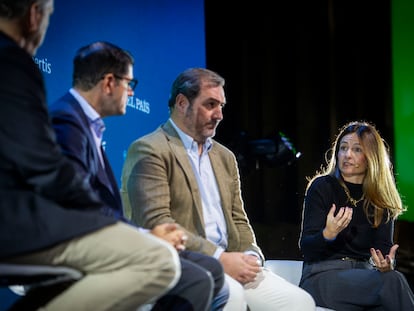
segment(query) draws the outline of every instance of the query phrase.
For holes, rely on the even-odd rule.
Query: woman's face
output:
[[[339,142],[339,147],[337,157],[338,166],[345,181],[356,183],[362,183],[366,173],[367,167],[367,161],[362,146],[361,146],[359,138],[356,133],[346,134]]]

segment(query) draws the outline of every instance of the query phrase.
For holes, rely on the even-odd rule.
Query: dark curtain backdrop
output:
[[[339,127],[351,120],[364,119],[375,123],[392,148],[393,142],[392,85],[391,74],[390,1],[379,0],[357,1],[270,1],[238,2],[232,5],[216,0],[205,0],[207,66],[223,75],[226,79],[227,106],[224,111],[224,119],[219,127],[216,138],[238,153],[244,141],[273,137],[281,130],[303,155],[292,164],[273,167],[249,165],[241,167],[243,191],[247,211],[257,232],[259,242],[268,257],[299,257],[297,242],[300,228],[301,208],[307,175],[311,177],[324,161],[324,155]]]
[[[224,118],[215,138],[230,147],[239,157],[243,192],[247,212],[257,235],[257,239],[267,258],[301,259],[298,244],[303,196],[307,182],[306,177],[312,176],[324,162],[326,153],[339,128],[347,122],[354,120],[366,120],[375,124],[393,152],[393,121],[391,43],[391,0],[306,1],[254,1],[247,4],[240,2],[231,5],[224,1],[205,0],[207,66],[223,75],[226,79],[227,103],[224,112]],[[242,150],[247,141],[274,137],[280,130],[287,136],[302,156],[290,165],[271,166],[261,165],[246,165]],[[395,241],[400,245],[397,255],[398,269],[406,275],[412,287],[414,283],[414,242],[410,238],[414,225],[410,222],[396,221]]]

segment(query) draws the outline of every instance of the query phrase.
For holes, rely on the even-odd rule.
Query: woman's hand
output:
[[[379,249],[375,250],[376,249],[372,248],[370,250],[371,255],[370,262],[376,269],[382,272],[386,272],[389,271],[394,270],[395,266],[395,258],[396,252],[399,246],[400,245],[396,244],[391,247],[389,254],[384,257],[382,253]]]
[[[336,205],[332,203],[332,206],[327,216],[326,225],[323,231],[323,235],[325,239],[330,240],[335,239],[338,234],[347,227],[352,219],[353,209],[349,207],[341,207],[336,215],[334,214],[336,209]]]

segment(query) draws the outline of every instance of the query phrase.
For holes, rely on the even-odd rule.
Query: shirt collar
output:
[[[169,120],[174,128],[177,132],[180,138],[183,143],[186,150],[191,150],[193,144],[197,145],[197,143],[193,138],[182,131],[174,122],[171,118]],[[203,150],[210,151],[210,150],[212,146],[212,139],[210,136],[206,141],[203,146]]]
[[[100,116],[92,106],[87,102],[85,98],[81,95],[73,88],[72,87],[69,91],[75,98],[77,100],[81,107],[83,111],[90,120],[94,120],[98,118],[100,118]]]

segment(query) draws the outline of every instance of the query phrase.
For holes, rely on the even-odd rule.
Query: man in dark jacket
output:
[[[64,157],[55,141],[53,129],[49,121],[44,84],[41,74],[32,59],[43,40],[54,8],[54,0],[0,0],[0,67],[2,71],[0,84],[0,262],[70,266],[83,272],[84,277],[50,301],[44,310],[86,310],[134,310],[141,305],[158,298],[175,285],[180,275],[180,267],[176,250],[168,243],[150,234],[140,232],[136,228],[100,213],[106,207],[68,160]]]

